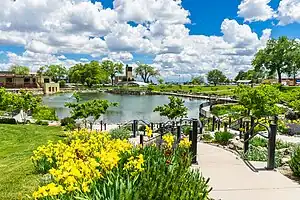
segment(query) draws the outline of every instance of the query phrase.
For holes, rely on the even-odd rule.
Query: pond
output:
[[[105,93],[84,93],[80,95],[83,101],[94,99],[105,99],[111,102],[118,102],[119,106],[117,107],[109,108],[106,114],[101,118],[104,122],[109,124],[122,123],[130,121],[136,119],[141,120],[145,120],[149,122],[159,122],[168,120],[164,117],[160,117],[159,113],[154,113],[153,110],[156,106],[165,104],[169,102],[168,96],[160,95],[153,95],[149,96],[145,95],[138,96],[130,95],[120,95]],[[70,110],[64,106],[65,103],[70,102],[75,102],[75,99],[71,93],[67,93],[63,94],[59,94],[51,96],[43,96],[43,102],[50,107],[55,109],[57,114],[60,119],[70,116]],[[188,108],[188,117],[193,118],[198,118],[199,114],[199,105],[204,102],[204,100],[184,98],[186,107]]]

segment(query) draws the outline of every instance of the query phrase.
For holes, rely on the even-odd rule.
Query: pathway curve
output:
[[[199,167],[204,176],[211,179],[209,183],[213,189],[210,195],[214,200],[300,200],[300,184],[297,183],[283,176],[280,172],[272,171],[264,171],[254,172],[247,167],[241,159],[232,153],[223,149],[208,144],[198,143],[198,152],[197,159],[200,165],[194,165],[195,168]]]

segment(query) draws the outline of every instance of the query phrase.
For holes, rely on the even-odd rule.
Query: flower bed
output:
[[[40,186],[33,194],[33,199],[100,199],[122,199],[126,200],[151,199],[189,199],[208,199],[208,195],[210,190],[206,180],[196,171],[190,170],[191,160],[191,156],[189,152],[190,143],[187,139],[183,139],[179,144],[177,148],[173,149],[174,136],[165,134],[163,148],[159,149],[155,145],[144,147],[134,147],[126,140],[114,139],[107,133],[90,132],[86,130],[70,132],[66,139],[55,144],[49,142],[48,145],[39,147],[34,153],[32,160],[38,173],[48,174],[51,178]]]

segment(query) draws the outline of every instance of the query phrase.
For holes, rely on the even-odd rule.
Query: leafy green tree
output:
[[[30,67],[22,66],[15,65],[10,68],[10,69],[14,74],[21,75],[28,75],[30,71],[29,68]]]
[[[81,103],[79,102],[80,100],[80,96],[76,94],[75,97],[77,101],[76,103],[65,103],[66,107],[71,108],[71,114],[73,119],[81,119],[84,121],[85,125],[88,120],[90,123],[91,128],[100,117],[101,115],[105,114],[108,108],[112,106],[118,106],[118,103],[112,103],[106,100],[102,100],[96,99],[98,100],[92,100]]]
[[[245,72],[241,70],[241,72],[240,70],[237,76],[236,76],[234,80],[236,81],[241,80],[246,80],[247,78],[247,72]]]
[[[195,85],[200,85],[204,83],[205,81],[204,82],[204,77],[200,76],[196,76],[198,77],[193,77],[191,81],[192,84]]]
[[[184,104],[184,100],[180,98],[172,96],[170,96],[168,97],[170,102],[169,103],[162,106],[157,106],[154,110],[154,112],[159,112],[161,116],[166,116],[169,120],[176,121],[178,117],[179,118],[183,118],[187,116],[187,112],[188,110],[186,106]]]
[[[138,66],[135,70],[136,75],[140,76],[143,80],[145,83],[149,83],[150,79],[150,77],[155,77],[159,75],[159,72],[153,67],[149,65],[145,64],[138,64]]]
[[[247,86],[240,86],[236,89],[235,94],[237,95],[238,99],[240,105],[244,106],[247,110],[247,115],[252,115],[258,118],[275,115],[278,114],[279,109],[276,105],[280,100],[280,93],[279,89],[274,86],[270,85],[260,85],[262,86],[252,88]]]
[[[216,87],[217,84],[224,83],[226,81],[227,77],[219,70],[215,69],[216,70],[213,70],[209,72],[208,71],[207,78],[207,79],[209,83],[213,83]]]
[[[61,65],[51,65],[46,67],[46,71],[44,73],[45,76],[47,76],[51,77],[54,82],[58,82],[59,81],[65,77],[67,76],[67,71],[66,67],[65,67]]]
[[[292,46],[289,50],[288,48],[287,59],[289,63],[287,66],[286,73],[287,71],[288,76],[293,76],[294,81],[294,85],[296,85],[296,75],[298,74],[300,67],[300,42],[293,40],[292,42]]]
[[[76,83],[80,83],[89,87],[92,87],[93,85],[102,83],[107,81],[108,79],[107,73],[101,68],[100,64],[96,61],[92,61],[92,62],[85,64],[77,64],[69,69],[69,78],[71,82]]]
[[[106,60],[101,63],[102,70],[103,69],[107,73],[111,80],[111,84],[114,85],[114,79],[117,73],[123,73],[123,64],[121,63],[115,63],[109,60]]]
[[[160,85],[162,85],[164,83],[164,79],[161,77],[159,78],[157,79],[159,80],[157,80]]]
[[[266,70],[270,76],[271,74],[277,73],[278,78],[278,82],[281,83],[282,79],[282,73],[283,73],[287,72],[290,64],[288,58],[288,53],[290,48],[292,48],[293,44],[291,40],[290,40],[286,37],[281,37],[277,40],[275,39],[271,39],[267,42],[267,46],[263,49],[259,50],[256,54],[254,59],[251,64],[255,67],[255,70]]]

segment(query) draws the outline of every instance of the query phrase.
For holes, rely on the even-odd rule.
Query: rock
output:
[[[244,144],[239,140],[237,140],[234,138],[235,139],[230,139],[229,141],[229,145],[228,145],[230,149],[230,145],[232,147],[233,146],[235,147],[231,149],[243,150],[242,149],[244,148]]]
[[[285,165],[289,163],[290,159],[290,157],[283,157],[281,160],[283,165]]]
[[[235,148],[236,147],[232,144],[230,144],[229,143],[228,148],[234,150]]]

